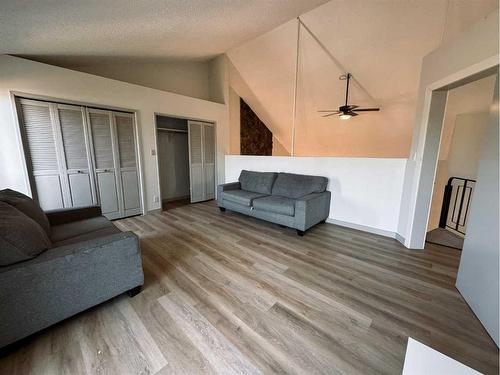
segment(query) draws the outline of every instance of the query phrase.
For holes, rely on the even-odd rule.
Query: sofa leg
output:
[[[305,232],[297,229],[297,235],[301,237],[304,236]]]
[[[326,223],[326,218],[325,220],[323,220],[319,223],[323,224]]]
[[[220,212],[225,212],[226,210],[227,209],[223,207],[219,207]]]
[[[142,286],[138,286],[136,287],[131,289],[126,292],[129,297],[133,297],[140,293],[142,288]]]

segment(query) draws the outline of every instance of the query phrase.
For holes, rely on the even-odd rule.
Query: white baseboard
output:
[[[337,225],[367,232],[383,236],[397,239],[398,234],[394,232],[381,229],[363,225],[347,222],[331,218],[327,218],[326,222]]]
[[[395,235],[396,240],[402,244],[406,247],[405,242],[405,238],[401,235],[398,233],[396,233],[396,237]]]

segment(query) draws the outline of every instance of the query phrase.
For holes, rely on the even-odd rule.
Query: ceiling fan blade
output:
[[[338,112],[338,111],[337,109],[334,109],[330,110],[318,110],[317,112]]]
[[[328,114],[321,116],[324,117],[328,117],[333,115],[337,115],[341,112],[336,112]]]
[[[347,108],[348,111],[350,111],[359,107],[360,106],[354,105],[348,105]]]
[[[380,108],[358,108],[353,110],[356,112],[361,111],[380,111]]]
[[[352,116],[357,116],[358,114],[352,111],[348,111],[350,112],[346,112],[345,114]]]

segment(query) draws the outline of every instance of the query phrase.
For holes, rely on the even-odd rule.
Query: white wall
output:
[[[185,61],[181,62],[132,62],[116,63],[118,62],[78,66],[66,66],[67,68],[91,74],[148,87],[201,99],[210,100],[211,98],[209,75],[209,62],[204,61],[196,62]]]
[[[487,113],[493,97],[495,81],[495,76],[494,75],[460,86],[449,91],[448,94],[441,137],[441,143],[439,153],[439,160],[447,159],[451,145],[451,141],[454,131],[456,117],[461,114],[468,113],[484,112]]]
[[[154,195],[159,197],[159,183],[156,157],[151,155],[151,149],[156,149],[155,113],[206,120],[217,123],[217,160],[219,181],[224,181],[224,158],[228,143],[228,115],[227,106],[202,100],[91,75],[10,56],[2,55],[0,61],[0,189],[8,187],[24,192],[28,192],[27,180],[23,168],[24,160],[20,147],[20,141],[18,137],[18,125],[15,120],[10,92],[15,91],[81,102],[112,106],[136,110],[141,149],[141,159],[145,188],[145,206],[147,210],[157,209],[161,204],[153,202]]]
[[[258,171],[273,171],[326,176],[329,180],[328,188],[332,193],[329,221],[340,224],[388,236],[394,237],[397,229],[404,173],[407,159],[359,158],[317,157],[275,157],[227,155],[225,163],[226,173],[226,182],[236,181],[242,169]]]
[[[499,258],[500,254],[499,231],[499,104],[498,85],[495,94],[495,101],[491,108],[491,113],[482,150],[475,190],[471,203],[469,220],[457,278],[456,286],[495,342],[498,346],[500,341],[499,320]]]
[[[432,91],[489,68],[498,63],[499,44],[498,23],[499,14],[497,10],[470,29],[425,57],[423,63],[420,80],[410,156],[405,173],[405,178],[398,231],[400,238],[404,238],[405,246],[413,248],[423,248],[424,244],[437,159],[437,151],[435,160],[428,159],[424,153],[425,141],[436,142],[435,149],[439,148],[439,132],[431,134],[428,121],[431,104]]]
[[[229,153],[235,155],[240,155],[240,119],[240,98],[236,92],[230,87],[229,90],[229,128],[230,138]]]

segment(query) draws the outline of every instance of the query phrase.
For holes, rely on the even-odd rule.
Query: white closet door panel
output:
[[[202,125],[203,124],[199,123],[189,122],[190,149],[190,153],[191,161],[190,159],[191,164],[202,164]]]
[[[204,200],[204,178],[203,167],[202,130],[203,124],[198,122],[188,121],[189,137],[190,171],[190,187],[191,203],[198,202]]]
[[[203,173],[202,165],[192,165],[191,168],[191,203],[203,201],[204,199]]]
[[[137,173],[134,169],[130,171],[123,171],[122,174],[123,196],[125,210],[128,210],[140,208],[140,200],[138,184],[138,178]]]
[[[205,200],[211,199],[215,199],[215,135],[214,126],[211,124],[204,124],[203,131],[203,145],[204,163],[203,167],[204,173]]]
[[[32,167],[33,171],[48,170],[58,171],[58,166],[56,148],[49,105],[48,103],[36,103],[32,104],[29,101],[21,100],[21,110],[24,123],[24,128],[28,145],[28,154],[31,160]]]
[[[114,169],[114,163],[111,133],[111,125],[109,113],[89,111],[90,124],[92,136],[93,147],[96,169]]]
[[[118,198],[115,175],[114,172],[99,172],[97,175],[99,193],[101,209],[103,215],[110,219],[117,218],[121,216],[119,211]]]
[[[124,216],[128,216],[141,213],[141,208],[139,188],[139,183],[137,167],[136,148],[134,125],[134,116],[130,114],[115,112],[113,113],[116,132],[116,143],[118,151],[119,162],[117,166],[120,178],[119,183],[119,191],[121,191]]]
[[[214,199],[215,197],[215,165],[213,164],[205,164],[204,167],[205,183],[204,181],[205,187],[205,200]]]
[[[134,126],[133,119],[132,115],[119,114],[115,114],[115,120],[117,132],[119,154],[120,156],[120,168],[132,167],[136,167],[136,158],[135,145]]]
[[[33,196],[44,210],[64,208],[64,204],[57,150],[56,145],[56,140],[54,132],[54,121],[49,103],[42,102],[23,99],[19,99],[19,109],[25,144],[25,150],[27,158],[27,163],[30,169],[32,181]]]
[[[68,169],[81,169],[88,170],[88,159],[82,113],[82,108],[78,107],[74,109],[58,107],[58,109],[65,155],[66,161],[66,165]]]
[[[62,193],[59,175],[41,175],[34,177],[36,188],[39,206],[45,211],[64,208],[63,198]]]
[[[87,173],[78,173],[74,174],[70,174],[68,175],[73,206],[74,207],[80,207],[89,206],[93,204],[92,193],[90,181],[91,176]]]
[[[83,107],[63,105],[57,105],[57,110],[60,127],[66,167],[65,173],[67,176],[72,207],[77,207],[88,206],[94,204],[95,193],[93,191],[95,188],[91,173],[91,166],[89,162],[90,154],[86,133],[84,119],[84,111]]]
[[[203,131],[203,144],[204,158],[204,162],[208,164],[215,164],[215,135],[214,126],[211,124],[204,124]]]

